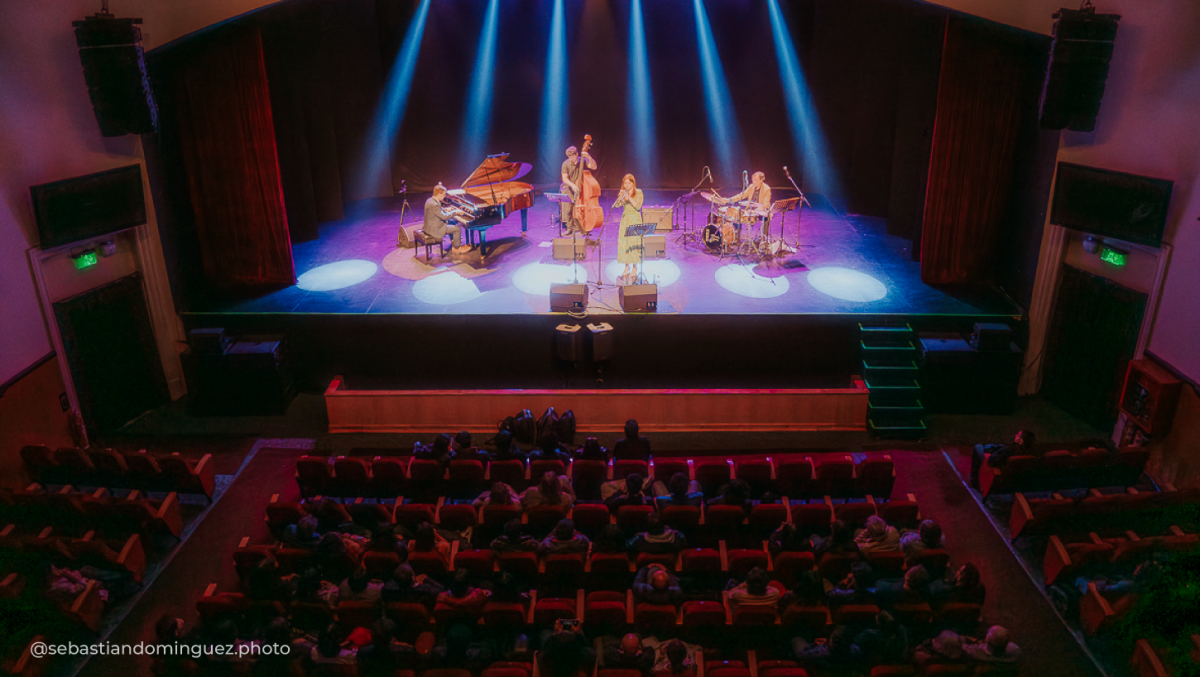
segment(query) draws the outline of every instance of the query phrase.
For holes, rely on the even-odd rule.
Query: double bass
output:
[[[604,222],[604,212],[599,203],[600,189],[598,182],[584,163],[580,183],[580,188],[574,208],[574,217],[581,225],[583,232],[589,233]],[[577,157],[577,162],[582,163],[584,157],[593,141],[590,135],[585,135],[585,140],[582,146],[582,150]]]

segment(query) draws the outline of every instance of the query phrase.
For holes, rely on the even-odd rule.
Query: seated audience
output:
[[[802,637],[793,638],[792,647],[796,660],[804,667],[811,667],[823,672],[839,674],[845,670],[862,668],[863,658],[860,648],[854,644],[846,626],[837,626],[831,632],[827,641],[810,643]]]
[[[594,437],[590,437],[585,440],[584,444],[577,454],[577,459],[582,460],[597,460],[607,462],[609,459],[609,451],[600,445],[599,441]]]
[[[900,547],[900,536],[898,530],[888,524],[880,517],[873,515],[866,519],[865,527],[856,534],[855,539],[859,552],[865,555],[874,552],[899,551]]]
[[[303,672],[301,664],[303,658],[295,653],[284,654],[279,652],[258,655],[252,670],[253,677],[295,677]],[[262,632],[261,640],[263,645],[277,646],[292,645],[292,627],[285,617],[277,617],[269,622]],[[189,674],[185,672],[171,672],[172,675]],[[363,677],[375,677],[370,672]]]
[[[917,530],[904,533],[900,539],[900,547],[905,556],[905,563],[911,566],[930,550],[944,548],[944,540],[941,528],[937,523],[932,520],[926,519],[921,522]]]
[[[483,492],[472,502],[472,506],[478,509],[488,505],[494,505],[507,506],[515,504],[520,504],[521,496],[509,485],[502,482],[495,482],[488,491]]]
[[[605,505],[609,507],[610,511],[615,514],[620,507],[629,506],[643,506],[648,504],[650,499],[645,494],[643,490],[644,480],[640,474],[634,473],[626,477],[623,488],[608,496],[605,500]]]
[[[813,551],[815,556],[819,561],[822,555],[828,554],[837,556],[854,555],[859,554],[859,549],[854,537],[854,531],[851,525],[841,520],[835,520],[831,525],[829,536],[823,538],[813,537]]]
[[[493,582],[493,589],[489,601],[498,603],[509,604],[518,603],[528,606],[530,596],[521,591],[517,578],[509,571],[501,571],[496,573]]]
[[[496,553],[529,552],[536,552],[540,543],[530,535],[524,532],[522,523],[520,519],[515,518],[508,521],[504,526],[503,533],[491,542],[490,549]]]
[[[690,480],[686,474],[680,472],[672,475],[666,484],[659,480],[653,483],[652,490],[656,498],[655,502],[658,510],[662,510],[669,506],[686,506],[699,507],[705,501],[700,484],[694,480]]]
[[[339,587],[339,603],[347,601],[364,601],[375,602],[380,600],[383,586],[382,582],[371,580],[365,568],[359,566]]]
[[[318,519],[318,530],[323,533],[333,531],[355,534],[356,530],[352,517],[342,504],[331,498],[321,500],[312,510],[312,514]]]
[[[660,605],[674,605],[682,599],[682,591],[679,584],[679,579],[660,564],[656,563],[643,567],[636,573],[632,588],[635,601]]]
[[[924,641],[913,650],[913,661],[919,666],[943,664],[960,664],[966,662],[966,656],[963,651],[963,638],[951,630],[944,630],[937,637]]]
[[[331,624],[322,630],[318,636],[316,645],[311,651],[311,662],[316,665],[337,664],[354,665],[357,661],[356,657],[357,649],[349,640],[343,641],[339,639],[340,632],[337,624]]]
[[[401,667],[400,650],[404,646],[394,640],[396,625],[391,619],[381,618],[374,621],[369,628],[371,639],[370,644],[359,648],[356,655],[360,675],[390,677]]]
[[[445,564],[448,570],[451,565],[451,557],[452,547],[449,541],[428,522],[422,522],[418,526],[414,535],[409,544],[410,553],[414,552],[423,553],[433,552],[438,554]]]
[[[551,430],[545,433],[538,442],[537,447],[531,451],[528,457],[530,461],[537,460],[558,460],[566,464],[571,460],[571,454],[561,446],[557,432]]]
[[[489,455],[489,461],[498,461],[519,460],[523,462],[526,460],[526,456],[520,449],[513,439],[511,432],[505,430],[501,430],[492,441],[497,450]]]
[[[636,670],[647,676],[655,665],[655,651],[643,647],[641,637],[636,634],[630,633],[623,636],[620,642],[607,645],[600,657],[601,665],[607,669],[625,669]]]
[[[799,574],[796,585],[792,590],[785,593],[780,603],[780,608],[785,608],[791,605],[798,605],[804,607],[812,607],[823,606],[828,602],[825,586],[825,582],[820,573],[814,569]]]
[[[746,607],[765,607],[774,608],[778,606],[783,592],[779,584],[771,580],[765,569],[761,567],[755,567],[747,573],[744,581],[729,590],[728,598],[730,607],[734,609]]]
[[[318,521],[314,515],[305,515],[296,523],[284,527],[280,535],[281,542],[287,547],[311,550],[315,550],[322,537],[317,533]]]
[[[452,453],[451,447],[452,443],[452,438],[444,432],[436,436],[431,447],[423,445],[414,448],[413,458],[421,460],[436,460],[444,469],[448,466]]]
[[[865,659],[871,664],[900,664],[908,661],[910,648],[908,631],[890,612],[882,611],[876,617],[876,627],[861,632],[854,639],[854,644],[859,647]]]
[[[897,604],[917,604],[922,602],[927,598],[930,577],[926,569],[919,564],[906,570],[902,579],[878,580],[875,588],[877,604],[882,607],[891,607]]]
[[[727,505],[740,507],[748,513],[753,508],[754,502],[750,500],[750,488],[748,483],[740,479],[734,479],[722,488],[721,495],[707,501],[707,506]]]
[[[543,505],[561,506],[565,509],[569,509],[577,499],[568,477],[557,475],[553,472],[546,472],[539,483],[528,488],[521,497],[521,501],[526,510]]]
[[[613,449],[613,458],[617,460],[639,460],[649,462],[652,456],[649,438],[639,435],[639,427],[637,421],[633,419],[629,419],[624,426],[625,438],[617,441]]]
[[[471,629],[464,624],[457,623],[446,632],[443,644],[434,648],[433,652],[436,656],[438,666],[443,669],[464,669],[473,674],[478,674],[492,662],[492,651],[485,643],[473,641]]]
[[[312,569],[301,574],[298,578],[296,584],[296,593],[293,601],[303,604],[323,604],[331,608],[337,606],[339,595],[339,587],[330,582],[322,580],[318,570]]]
[[[381,591],[384,602],[413,603],[418,603],[432,606],[437,597],[443,590],[443,586],[424,574],[416,575],[411,566],[407,564],[401,564],[394,570],[391,580],[385,583]]]
[[[681,640],[675,639],[659,645],[659,651],[660,657],[654,666],[655,677],[675,677],[695,670],[696,666],[695,660],[689,654],[688,647]]]
[[[266,557],[257,564],[247,577],[246,594],[247,599],[262,601],[287,601],[291,598],[295,591],[294,583],[282,579],[276,559],[272,557]]]
[[[986,589],[981,583],[979,571],[973,563],[967,562],[957,570],[943,578],[932,582],[929,587],[929,599],[934,604],[959,603],[984,604]]]
[[[771,534],[768,541],[768,551],[773,557],[783,552],[807,552],[812,551],[812,544],[808,539],[803,537],[793,523],[785,523]]]
[[[480,448],[473,446],[473,438],[469,431],[463,430],[455,435],[452,446],[453,450],[451,454],[450,460],[474,460],[482,462],[488,460],[488,454]]]
[[[470,586],[468,581],[470,573],[465,569],[459,569],[454,572],[453,578],[448,590],[438,595],[436,601],[438,607],[451,610],[472,616],[481,615],[483,606],[487,603],[491,593],[487,590]]]
[[[322,576],[326,580],[338,581],[348,576],[350,572],[361,564],[362,546],[355,538],[335,532],[326,532],[323,536],[315,551],[314,561]]]
[[[596,536],[592,543],[592,552],[611,554],[627,552],[627,542],[623,532],[620,527],[613,523],[609,523],[604,526]]]
[[[686,538],[682,533],[666,526],[658,514],[651,514],[647,520],[646,531],[637,534],[629,543],[629,550],[636,553],[647,553],[658,554],[677,553],[687,548]]]
[[[156,653],[152,661],[151,672],[157,677],[168,677],[176,675],[195,675],[200,673],[200,668],[194,659],[185,652],[160,651]],[[170,646],[184,644],[187,640],[184,630],[184,623],[183,619],[164,614],[155,625],[155,636],[157,645]]]
[[[1016,455],[1033,455],[1036,436],[1032,431],[1022,430],[1016,433],[1012,444],[1008,445],[998,444],[977,444],[974,448],[971,461],[970,482],[973,488],[979,489],[979,475],[982,465],[986,460],[987,465],[997,468],[1003,467],[1010,457]]]
[[[541,543],[538,551],[543,555],[581,553],[586,553],[589,548],[589,539],[581,533],[577,532],[573,521],[569,519],[562,519],[555,528]]]
[[[564,629],[563,620],[556,620],[552,633],[542,641],[541,649],[537,655],[539,672],[544,677],[576,677],[578,673],[592,674],[596,658],[595,653],[582,634],[582,626],[577,622]]]
[[[982,663],[1013,663],[1017,661],[1021,654],[1019,647],[1010,641],[1008,630],[996,624],[987,631],[984,641],[980,642],[976,640],[963,645],[963,652],[974,661]]]
[[[365,546],[364,552],[389,553],[394,553],[398,555],[401,561],[407,560],[408,550],[407,546],[403,543],[394,531],[390,529],[374,533]]]
[[[852,565],[850,573],[841,581],[826,593],[827,598],[831,606],[847,604],[875,604],[875,593],[876,575],[871,565],[864,561],[858,561]]]

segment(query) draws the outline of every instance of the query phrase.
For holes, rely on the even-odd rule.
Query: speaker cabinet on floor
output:
[[[563,323],[556,327],[556,355],[559,360],[573,363],[582,361],[583,353],[583,333],[580,325]]]
[[[586,309],[588,301],[588,289],[586,284],[552,284],[550,291],[550,308],[552,312],[566,312]]]
[[[1063,8],[1053,16],[1057,19],[1053,31],[1054,37],[1042,95],[1040,125],[1047,129],[1069,129],[1075,131],[1094,131],[1103,96],[1120,15],[1095,13],[1094,8],[1072,10]]]
[[[556,260],[583,260],[586,256],[586,238],[553,238],[552,245],[553,258]]]
[[[238,339],[224,353],[207,353],[185,352],[182,357],[191,398],[191,412],[200,415],[273,415],[284,414],[295,393],[291,367],[281,336],[250,336]]]
[[[626,312],[657,312],[657,284],[644,284],[642,285],[627,285],[619,288],[619,298],[622,309]]]

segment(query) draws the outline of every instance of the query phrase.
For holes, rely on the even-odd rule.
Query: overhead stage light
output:
[[[551,284],[588,283],[588,272],[582,264],[558,265],[533,263],[523,266],[513,274],[513,284],[524,293],[542,296],[549,296]]]
[[[813,269],[808,273],[806,278],[810,285],[822,293],[843,300],[858,302],[869,302],[883,299],[887,294],[887,287],[877,279],[864,273],[847,268],[835,267]]]
[[[498,16],[500,0],[489,0],[470,84],[468,88],[469,95],[463,138],[463,162],[465,166],[475,167],[483,155],[490,129],[497,36],[498,30]]]
[[[719,167],[717,175],[728,183],[743,168],[741,141],[732,98],[730,94],[720,58],[702,0],[693,0],[695,18],[710,142],[716,154]]]
[[[481,292],[472,280],[464,278],[455,271],[447,271],[424,278],[414,283],[412,291],[415,297],[422,302],[433,305],[452,305],[473,300],[481,296]]]
[[[301,289],[308,291],[332,291],[352,286],[365,281],[374,275],[378,268],[377,264],[364,260],[345,260],[319,266],[299,276],[297,286]]]
[[[557,169],[565,158],[563,154],[566,147],[566,131],[569,127],[569,96],[567,76],[567,51],[564,0],[554,0],[546,65],[540,128],[541,134],[539,141],[539,175],[558,181]]]
[[[767,278],[754,272],[755,264],[730,264],[717,269],[715,276],[716,280],[720,286],[727,290],[739,295],[752,298],[774,298],[784,294],[791,288],[787,277]]]
[[[666,260],[649,260],[642,263],[642,271],[648,283],[657,284],[662,289],[678,281],[681,275],[681,270],[674,262]],[[610,282],[616,282],[624,270],[626,264],[613,260],[605,268],[605,278]]]
[[[657,148],[656,129],[649,63],[642,11],[641,0],[632,0],[630,7],[629,40],[629,67],[627,124],[629,128],[628,155],[635,164],[633,169],[644,185],[654,185],[658,179],[657,154],[651,150]]]

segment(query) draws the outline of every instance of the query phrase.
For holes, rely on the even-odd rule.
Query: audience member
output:
[[[571,459],[571,454],[562,447],[557,433],[552,430],[544,433],[538,442],[537,447],[532,450],[529,455],[529,460],[560,460],[565,466]]]
[[[655,563],[641,568],[636,574],[632,588],[635,601],[660,605],[674,605],[682,599],[682,591],[679,584],[679,579],[666,569],[663,565]]]
[[[811,667],[823,672],[840,673],[847,670],[860,668],[863,664],[862,652],[853,642],[846,627],[837,625],[831,632],[827,641],[810,643],[800,636],[792,640],[793,654],[803,667]]]
[[[352,517],[342,504],[331,498],[325,498],[315,505],[311,512],[318,520],[317,529],[322,533],[332,531],[350,533],[355,533],[356,529]]]
[[[486,644],[472,641],[473,636],[470,628],[462,623],[456,623],[445,634],[444,643],[433,651],[437,655],[439,667],[445,669],[464,669],[473,674],[478,674],[490,664],[492,659],[492,652]]]
[[[283,580],[280,573],[277,561],[274,557],[265,557],[248,574],[246,588],[246,597],[251,600],[262,601],[288,601],[295,592],[294,584]]]
[[[589,437],[585,441],[577,456],[578,460],[596,460],[608,462],[609,458],[609,451],[605,448],[601,446],[597,438],[593,437]]]
[[[932,603],[939,605],[950,603],[984,604],[986,589],[981,583],[980,574],[974,563],[967,562],[951,574],[930,584],[928,594]]]
[[[851,525],[839,519],[832,522],[829,536],[822,538],[813,538],[813,548],[814,556],[819,560],[824,553],[839,556],[859,554],[859,548],[854,539],[854,532]]]
[[[487,505],[492,505],[507,506],[516,504],[519,505],[521,497],[510,485],[502,482],[494,482],[489,490],[482,493],[471,504],[477,509],[481,508]]]
[[[639,460],[649,462],[652,458],[650,440],[644,436],[639,436],[639,427],[637,421],[633,419],[629,419],[624,426],[625,438],[617,441],[613,449],[613,458],[617,460]]]
[[[970,477],[971,487],[978,489],[980,469],[985,461],[989,466],[999,468],[1003,466],[1012,455],[1033,455],[1036,442],[1036,436],[1032,431],[1022,430],[1016,433],[1012,444],[1008,445],[998,444],[977,444],[974,448],[971,461]]]
[[[287,547],[311,550],[315,549],[321,540],[321,536],[317,533],[318,521],[314,515],[306,515],[293,524],[285,526],[281,532],[280,537],[281,542]]]
[[[352,571],[359,566],[361,559],[362,547],[355,539],[336,532],[326,532],[323,536],[315,551],[314,561],[322,576],[326,580],[338,581],[343,579]]]
[[[868,562],[859,561],[852,564],[850,573],[827,593],[827,598],[831,606],[837,606],[847,604],[875,604],[875,593],[876,575],[873,568]]]
[[[551,471],[547,471],[539,483],[528,488],[521,497],[522,504],[527,510],[543,505],[561,506],[565,509],[569,509],[576,499],[571,483],[567,477],[557,475]]]
[[[783,552],[807,552],[813,549],[810,541],[802,536],[794,524],[789,522],[782,525],[770,535],[768,542],[768,552],[773,557]]]
[[[814,569],[799,573],[796,586],[785,594],[781,602],[781,609],[794,604],[807,607],[823,606],[827,603],[827,599],[824,580],[819,572]]]
[[[879,580],[876,584],[876,599],[879,606],[889,608],[897,604],[915,604],[924,601],[927,596],[930,577],[927,570],[922,565],[916,565],[906,570],[902,579]]]
[[[660,479],[653,483],[652,490],[656,498],[656,506],[660,511],[669,506],[686,506],[699,507],[704,501],[703,493],[700,484],[693,480],[689,480],[686,474],[679,472],[672,475],[665,485]]]
[[[263,653],[256,658],[252,671],[253,677],[295,677],[303,672],[300,662],[302,658],[292,653],[277,652]],[[283,617],[278,617],[271,620],[263,630],[261,639],[263,645],[277,647],[288,646],[292,644],[292,629],[287,619]],[[188,674],[186,671],[169,673],[173,675]],[[368,673],[365,677],[376,677],[372,674]]]
[[[469,431],[463,430],[456,434],[453,441],[453,449],[450,460],[454,461],[459,460],[473,460],[483,462],[488,461],[488,454],[480,448],[473,446],[473,438]]]
[[[629,549],[636,553],[649,553],[656,554],[677,553],[687,548],[687,542],[685,536],[680,532],[666,526],[659,515],[651,514],[647,520],[645,532],[638,533],[629,543]]]
[[[721,495],[707,501],[707,506],[727,505],[740,507],[748,513],[752,509],[754,504],[750,499],[750,488],[748,483],[740,479],[736,479],[731,481],[721,489]]]
[[[372,580],[364,567],[359,567],[346,579],[339,585],[339,604],[346,601],[360,601],[375,602],[380,600],[383,586],[383,582]]]
[[[391,529],[375,532],[366,544],[364,552],[391,553],[395,553],[400,557],[400,561],[404,561],[407,559],[408,551],[407,545],[403,543],[394,531]]]
[[[923,642],[914,649],[913,660],[919,666],[942,664],[961,664],[967,660],[963,650],[963,638],[951,630],[944,630],[936,637]]]
[[[982,642],[975,640],[963,645],[962,650],[968,657],[977,662],[986,663],[1013,663],[1017,661],[1021,654],[1019,647],[1010,641],[1008,630],[1001,626],[996,625],[989,628]]]
[[[562,519],[552,532],[540,543],[539,552],[543,555],[581,553],[586,553],[589,548],[589,539],[584,535],[576,531],[574,523],[571,519]]]
[[[866,519],[865,527],[856,534],[855,539],[859,552],[865,555],[874,552],[881,552],[898,551],[900,547],[900,536],[898,530],[888,524],[881,518],[876,515],[872,515]]]
[[[744,581],[729,590],[728,598],[730,607],[734,609],[746,607],[765,607],[774,608],[778,606],[783,591],[777,582],[772,581],[764,568],[754,567],[747,573]]]
[[[917,530],[908,532],[902,535],[900,539],[900,547],[904,554],[906,564],[910,566],[916,563],[930,550],[944,548],[944,540],[941,526],[932,520],[926,519],[921,522]]]
[[[675,677],[687,673],[691,674],[696,668],[696,662],[689,654],[688,646],[676,638],[658,646],[660,656],[654,667],[654,672],[659,677]]]
[[[569,627],[564,627],[562,619],[555,622],[553,631],[543,640],[541,650],[537,655],[540,674],[546,677],[576,677],[577,673],[591,674],[595,663],[595,652],[588,645],[582,633],[582,627],[577,621],[570,623]]]
[[[623,488],[608,496],[604,501],[614,515],[620,507],[629,506],[645,506],[649,501],[643,490],[644,480],[641,474],[633,473],[626,477]]]
[[[517,578],[511,572],[505,571],[496,572],[493,582],[493,588],[490,601],[500,603],[509,604],[518,603],[527,605],[529,601],[529,596],[521,591]]]
[[[386,582],[381,592],[385,602],[418,603],[431,606],[443,589],[441,585],[424,574],[416,575],[409,564],[401,564],[394,570],[391,580]]]
[[[495,553],[528,552],[536,552],[540,543],[530,535],[524,532],[522,523],[520,519],[515,518],[510,520],[504,525],[503,533],[491,542],[490,549]]]
[[[876,627],[861,632],[854,639],[854,644],[859,647],[865,659],[871,664],[896,664],[909,661],[909,632],[889,611],[881,611],[876,617]]]
[[[630,633],[623,636],[620,642],[607,645],[601,655],[601,665],[607,669],[625,669],[636,670],[647,676],[655,665],[655,652],[643,647],[641,637],[636,634]]]
[[[356,656],[360,674],[364,674],[369,677],[382,676],[390,677],[401,666],[398,654],[399,643],[394,641],[396,625],[392,620],[385,617],[374,621],[370,626],[371,643],[358,649]]]
[[[438,595],[436,603],[439,608],[475,617],[479,616],[491,593],[486,590],[469,586],[469,579],[470,572],[464,569],[459,569],[454,572],[452,581],[448,590]]]
[[[523,462],[526,460],[526,456],[520,449],[513,439],[511,432],[502,429],[493,439],[493,443],[496,447],[496,451],[489,454],[489,461],[498,461],[519,460]]]
[[[432,446],[421,445],[414,448],[413,458],[421,460],[435,460],[445,469],[448,465],[452,455],[451,444],[452,446],[452,439],[448,434],[440,433],[434,439]]]
[[[172,677],[176,675],[196,675],[200,673],[200,668],[196,661],[186,652],[181,651],[177,653],[173,651],[165,650],[154,653],[151,670],[156,677]],[[173,646],[185,643],[184,623],[183,619],[164,614],[155,625],[156,644],[163,646]]]
[[[316,645],[313,649],[311,655],[312,662],[317,665],[330,664],[341,664],[352,665],[356,663],[357,648],[351,642],[339,640],[339,627],[335,624],[330,624],[319,633]]]
[[[448,570],[451,565],[451,555],[452,547],[449,541],[428,522],[422,522],[418,526],[409,545],[410,552],[427,553],[438,553]]]

